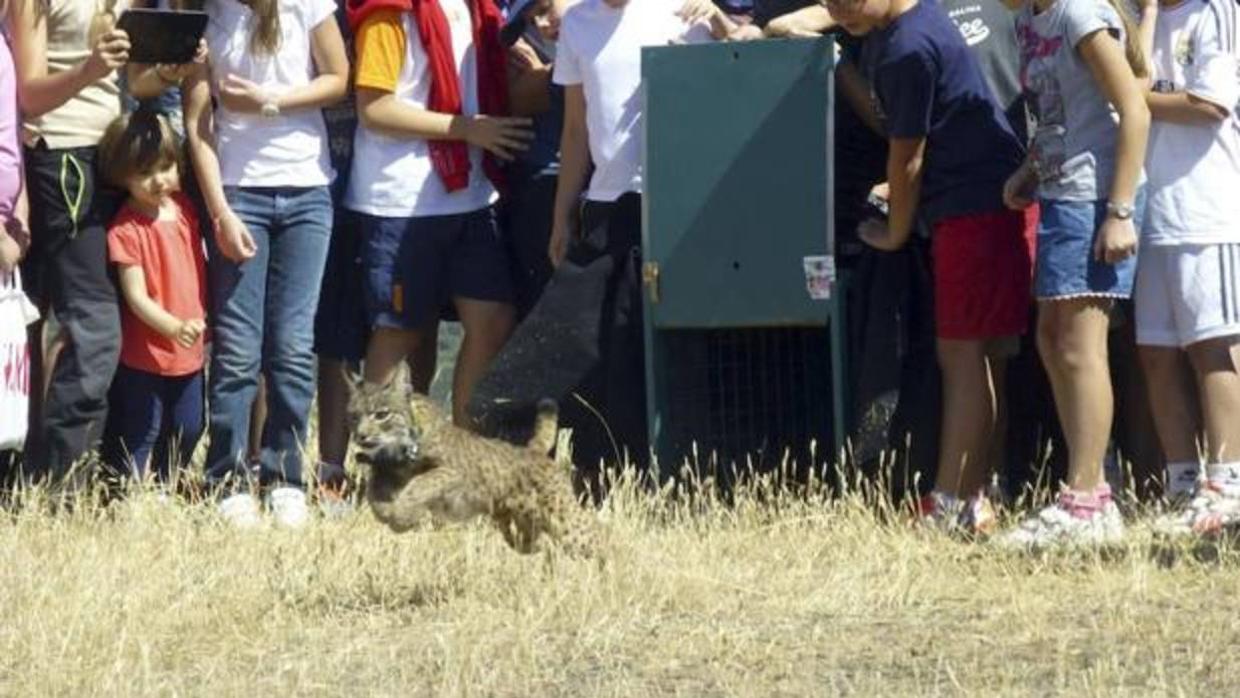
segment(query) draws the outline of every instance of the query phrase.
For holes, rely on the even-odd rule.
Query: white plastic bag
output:
[[[27,326],[39,318],[37,310],[23,292],[19,271],[15,269],[7,274],[0,272],[0,450],[15,450],[23,447],[27,432],[30,385],[30,358],[27,340]]]

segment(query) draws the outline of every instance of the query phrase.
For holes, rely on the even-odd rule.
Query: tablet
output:
[[[149,64],[178,64],[192,62],[207,24],[208,16],[206,12],[135,8],[126,10],[118,20],[117,27],[127,32],[131,46],[129,56],[131,62]]]

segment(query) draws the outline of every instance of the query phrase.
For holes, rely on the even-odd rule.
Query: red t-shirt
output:
[[[205,258],[195,210],[191,201],[181,193],[173,195],[179,213],[174,221],[156,221],[126,205],[115,218],[108,232],[108,249],[110,261],[119,265],[136,265],[143,270],[148,295],[155,303],[174,316],[182,319],[205,318],[206,296]],[[122,344],[120,362],[129,368],[167,376],[187,375],[201,370],[204,364],[204,339],[187,350],[149,327],[122,301]]]

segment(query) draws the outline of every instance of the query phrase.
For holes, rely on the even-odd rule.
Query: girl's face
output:
[[[856,36],[863,36],[886,23],[886,19],[890,12],[890,0],[825,0],[825,5],[833,19],[850,34]]]
[[[126,184],[130,196],[142,207],[153,210],[157,210],[168,200],[171,195],[180,190],[180,185],[178,168],[176,162],[167,162],[158,165],[150,171],[139,173],[130,177]]]
[[[561,19],[563,12],[566,8],[566,0],[536,0],[527,11],[529,21],[536,27],[543,38],[550,42],[558,41]]]

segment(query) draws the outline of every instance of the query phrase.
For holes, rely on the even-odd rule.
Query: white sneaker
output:
[[[217,510],[222,518],[233,527],[239,529],[254,529],[262,525],[258,501],[254,496],[248,493],[238,493],[229,496],[220,501],[217,506]]]
[[[304,527],[309,521],[310,516],[305,492],[299,488],[282,486],[273,489],[267,495],[267,508],[271,513],[275,522],[279,527],[289,529],[298,529]]]
[[[1075,514],[1063,505],[1062,501],[1051,505],[1025,520],[1018,526],[1000,536],[997,542],[1003,548],[1023,550],[1042,550],[1050,548],[1096,547],[1116,544],[1122,541],[1124,534],[1124,525],[1122,517],[1114,502],[1107,502],[1101,509],[1086,517]]]
[[[353,513],[354,509],[350,484],[345,469],[332,464],[322,463],[319,467],[317,476],[316,499],[319,510],[324,517],[329,520],[338,520],[346,517]]]
[[[1192,536],[1210,537],[1219,535],[1227,528],[1240,523],[1240,492],[1232,488],[1223,487],[1207,480],[1200,483],[1193,497],[1172,511],[1154,522],[1154,532],[1172,538],[1180,538]]]

